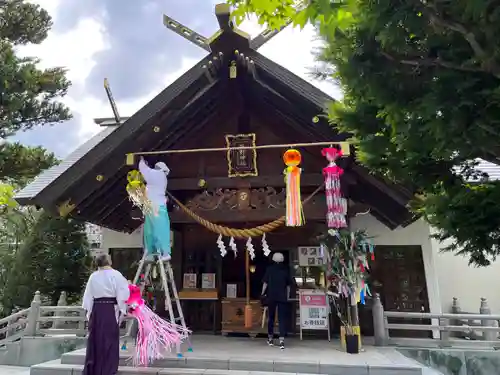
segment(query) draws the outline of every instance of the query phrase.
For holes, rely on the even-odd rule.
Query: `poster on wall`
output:
[[[322,266],[324,261],[321,250],[319,246],[309,246],[305,247],[298,247],[298,254],[299,266],[304,267],[318,266]]]
[[[183,278],[183,288],[186,289],[196,289],[197,285],[197,275],[194,273],[184,273]]]
[[[237,284],[227,284],[226,289],[226,298],[237,298]]]
[[[203,273],[202,276],[202,289],[214,289],[216,288],[215,283],[215,273]]]
[[[300,327],[300,339],[302,339],[302,330],[328,330],[328,340],[330,340],[329,313],[330,313],[329,308],[327,294],[323,291],[315,289],[311,290],[305,289],[301,289],[299,292]]]

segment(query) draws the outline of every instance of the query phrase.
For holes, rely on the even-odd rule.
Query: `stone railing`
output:
[[[29,308],[18,312],[0,320],[0,346],[4,345],[8,342],[14,341],[24,336],[50,336],[73,335],[84,337],[87,333],[87,321],[85,312],[83,308],[79,306],[68,306],[65,292],[61,293],[57,306],[42,306],[40,292],[37,291]],[[122,334],[126,331],[123,329]]]
[[[373,301],[374,340],[376,346],[395,345],[402,344],[403,339],[390,336],[390,330],[420,331],[437,332],[436,339],[413,339],[411,340],[429,341],[443,347],[458,346],[465,344],[470,345],[476,343],[480,346],[500,347],[499,335],[500,331],[499,325],[500,315],[492,315],[487,303],[486,299],[482,298],[481,303],[480,314],[441,313],[437,314],[433,313],[399,312],[385,311],[378,294],[376,294]],[[430,321],[430,324],[393,323],[389,322],[391,318],[405,319],[410,320],[414,319]],[[467,337],[471,337],[471,332],[476,333],[475,337],[479,337],[481,340],[471,340],[461,339],[461,334],[457,337],[453,337],[452,333],[462,333]],[[465,322],[474,322],[474,325],[465,324]]]
[[[28,308],[15,313],[7,317],[0,320],[0,346],[4,345],[7,342],[13,341],[18,339],[23,336],[28,321],[28,317],[30,309]]]
[[[467,315],[467,319],[454,319],[451,321],[452,325],[461,325],[465,326],[474,327],[481,326],[481,321],[475,320],[470,318],[470,316],[477,315],[477,313],[462,311],[459,301],[457,297],[453,297],[451,309],[451,313],[456,314],[462,315]],[[455,332],[451,333],[452,336],[470,340],[481,340],[482,338],[479,332],[471,330],[467,332]],[[485,298],[481,298],[479,310],[481,314],[490,314],[491,312],[488,307],[487,302]]]

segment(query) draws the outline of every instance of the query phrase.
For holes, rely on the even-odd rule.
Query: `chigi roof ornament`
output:
[[[220,28],[216,33],[209,38],[207,38],[189,28],[172,18],[166,15],[163,16],[163,24],[169,29],[186,39],[209,52],[213,52],[214,50],[213,46],[220,37],[225,33],[231,33],[236,34],[247,40],[249,48],[256,50],[262,46],[273,37],[291,23],[291,19],[282,27],[279,29],[274,29],[268,28],[251,40],[249,35],[236,27],[232,21],[230,6],[224,3],[220,3],[215,6],[215,12]]]

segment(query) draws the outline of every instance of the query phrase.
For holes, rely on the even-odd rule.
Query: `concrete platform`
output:
[[[120,374],[161,374],[184,375],[257,375],[316,374],[339,375],[423,375],[432,374],[425,367],[390,348],[366,347],[364,351],[356,356],[343,352],[339,345],[333,342],[314,340],[300,341],[292,338],[286,342],[287,348],[283,351],[276,347],[268,347],[264,339],[236,338],[216,336],[195,336],[192,341],[194,351],[184,353],[184,358],[177,358],[174,353],[168,358],[157,362],[150,368],[132,368],[130,362],[131,350],[120,352]],[[61,360],[44,363],[31,367],[31,375],[80,375],[85,357],[85,350],[78,350],[63,355]]]

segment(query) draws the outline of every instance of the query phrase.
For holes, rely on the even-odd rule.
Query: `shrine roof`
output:
[[[211,52],[133,115],[114,127],[108,118],[96,120],[104,129],[71,154],[60,164],[40,174],[33,182],[16,194],[15,198],[21,205],[36,205],[56,214],[67,209],[73,217],[116,230],[131,232],[141,224],[137,221],[130,221],[131,204],[127,198],[124,186],[126,174],[130,169],[125,163],[125,155],[132,152],[149,151],[173,148],[181,140],[194,134],[208,123],[227,121],[234,95],[244,97],[266,111],[271,111],[291,125],[293,129],[307,135],[316,141],[341,141],[348,138],[348,134],[340,134],[323,118],[313,121],[333,99],[325,93],[278,64],[268,59],[253,49],[244,36],[222,32],[221,39],[210,44]],[[373,213],[390,227],[407,224],[413,219],[405,206],[413,194],[400,186],[392,185],[371,175],[363,167],[353,164],[353,171],[366,189],[374,189],[377,208]],[[234,62],[238,70],[238,79],[230,79],[230,65]],[[238,93],[233,92],[236,86]]]

